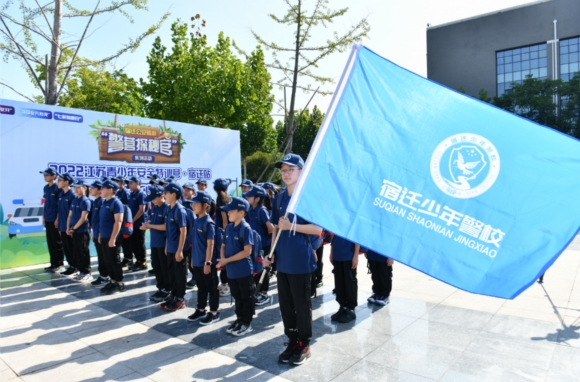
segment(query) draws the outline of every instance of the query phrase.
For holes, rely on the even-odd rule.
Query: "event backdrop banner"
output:
[[[158,174],[162,179],[173,175],[179,184],[202,179],[210,181],[217,178],[232,179],[232,190],[236,189],[240,179],[240,139],[238,131],[174,122],[13,101],[0,98],[1,173],[0,196],[0,269],[48,262],[48,254],[42,221],[44,180],[41,171],[50,166],[60,173],[68,172],[74,177],[90,182],[105,176],[121,175],[126,177],[137,176],[141,180],[145,188],[148,184],[147,175]]]

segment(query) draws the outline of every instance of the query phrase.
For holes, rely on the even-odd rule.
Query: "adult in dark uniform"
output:
[[[58,207],[59,189],[55,181],[58,174],[53,168],[48,168],[41,172],[44,176],[46,183],[43,190],[44,205],[43,214],[43,225],[45,228],[47,244],[50,258],[50,266],[44,269],[46,271],[56,273],[64,272],[64,253],[61,238],[57,227],[55,224],[58,214]]]
[[[122,176],[116,176],[111,178],[119,187],[115,194],[117,199],[121,201],[122,204],[128,206],[129,197],[130,193],[126,187],[126,179]],[[127,267],[128,268],[134,264],[133,251],[131,243],[131,238],[130,237],[126,238],[121,238],[121,245],[124,258],[121,263],[123,268]]]

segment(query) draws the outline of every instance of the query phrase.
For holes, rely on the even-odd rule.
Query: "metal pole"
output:
[[[49,74],[48,65],[48,54],[45,54],[45,104],[47,104],[48,100],[48,72]]]
[[[557,20],[553,20],[554,26],[554,33],[553,56],[553,79],[556,80],[558,79],[558,71],[559,67],[558,58],[558,49],[557,26]],[[556,113],[556,116],[560,115],[559,114],[559,104],[558,95],[554,93],[554,101]]]

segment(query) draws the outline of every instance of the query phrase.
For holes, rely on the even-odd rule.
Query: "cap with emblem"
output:
[[[300,168],[301,170],[304,166],[304,162],[302,158],[299,155],[295,154],[287,154],[283,159],[275,164],[276,169],[277,168],[281,168],[282,164],[286,164],[290,166],[294,166]]]
[[[95,180],[94,182],[90,184],[91,189],[92,188],[95,188],[100,189],[102,186],[103,182],[100,180]]]
[[[207,192],[203,191],[198,191],[191,201],[193,203],[203,203],[210,204],[212,199],[211,198],[211,197]]]
[[[69,185],[72,185],[74,183],[74,179],[69,173],[65,173],[63,174],[59,174],[59,178],[65,180],[69,182]]]
[[[103,182],[101,187],[114,190],[115,192],[119,190],[119,185],[113,181],[112,180],[108,180],[104,182]]]
[[[187,182],[181,187],[186,188],[187,188],[191,190],[195,190],[195,187],[193,183],[191,182]]]
[[[59,175],[55,170],[49,167],[44,170],[45,171],[40,171],[41,174],[55,176],[55,175]]]
[[[231,183],[231,180],[219,178],[214,181],[214,189],[217,191],[226,191],[228,187]]]
[[[164,194],[164,188],[160,186],[151,186],[153,187],[149,187],[145,200],[146,202],[150,202],[157,198],[158,197]]]
[[[257,197],[264,198],[267,196],[266,192],[263,187],[257,186],[253,186],[252,189],[242,195],[246,198],[249,197]]]
[[[165,192],[171,192],[176,194],[178,198],[182,196],[183,192],[183,187],[176,183],[171,182],[173,183],[169,183],[164,189]]]
[[[224,211],[242,210],[248,212],[250,208],[248,201],[242,198],[236,197],[232,197],[232,198],[229,204],[220,208]]]

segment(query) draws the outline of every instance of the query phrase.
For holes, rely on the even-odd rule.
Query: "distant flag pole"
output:
[[[339,82],[331,100],[329,107],[314,141],[300,178],[299,179],[289,202],[287,209],[287,213],[294,213],[304,187],[305,182],[311,170],[312,166],[319,151],[339,101],[340,101],[341,97],[357,57],[359,51],[362,46],[363,45],[354,43],[352,47],[347,63],[340,78]]]

